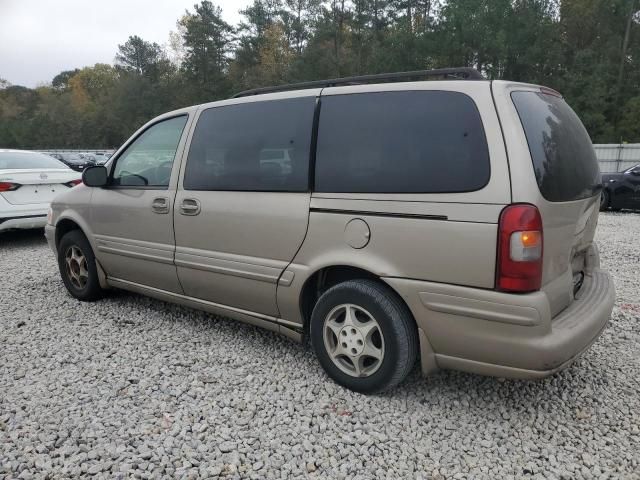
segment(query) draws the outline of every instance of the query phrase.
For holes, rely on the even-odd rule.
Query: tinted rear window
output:
[[[315,96],[282,100],[263,101],[211,108],[201,113],[194,133],[187,161],[184,182],[185,190],[283,191],[308,191],[309,154],[316,101]]]
[[[434,193],[475,191],[486,185],[490,176],[490,165],[487,145],[481,118],[473,100],[466,95],[455,92],[433,91],[405,91],[327,96],[322,99],[316,161],[315,189],[321,192],[386,193]]]
[[[601,182],[599,166],[589,135],[578,117],[562,98],[550,94],[531,92],[514,92],[511,96],[520,117],[526,136],[533,163],[536,178],[541,193],[548,201],[557,202],[576,200],[592,196],[599,191],[598,187]]]

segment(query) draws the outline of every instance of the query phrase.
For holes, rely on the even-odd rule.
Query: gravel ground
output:
[[[445,371],[423,380],[416,369],[402,386],[387,394],[367,397],[340,388],[327,379],[309,349],[260,329],[127,293],[117,293],[98,303],[85,304],[72,300],[64,290],[55,262],[40,233],[10,233],[0,237],[0,400],[0,478],[66,478],[84,475],[112,478],[213,478],[392,478],[640,478],[640,275],[640,215],[631,213],[602,214],[597,237],[604,265],[615,277],[618,295],[611,324],[599,341],[572,368],[541,382],[511,381]]]

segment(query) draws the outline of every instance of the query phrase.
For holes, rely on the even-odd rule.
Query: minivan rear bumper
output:
[[[405,279],[389,278],[383,279],[403,297],[411,309],[420,329],[422,368],[425,374],[437,368],[447,368],[494,376],[517,378],[543,378],[567,367],[599,337],[609,320],[615,299],[615,289],[610,274],[595,267],[585,278],[584,282],[571,305],[552,319],[546,295],[542,291],[529,294],[510,294],[494,291]]]

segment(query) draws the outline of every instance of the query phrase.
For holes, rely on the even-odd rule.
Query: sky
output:
[[[118,45],[124,43],[130,35],[136,34],[145,40],[164,44],[168,42],[169,32],[176,29],[176,21],[199,0],[0,0],[0,77],[15,85],[31,87],[50,82],[61,71],[102,63],[113,63]],[[237,24],[241,18],[238,12],[249,4],[251,0],[215,0],[212,2],[222,8],[224,20],[232,24]]]

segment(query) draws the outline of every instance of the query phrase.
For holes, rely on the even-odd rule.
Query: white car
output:
[[[50,202],[56,195],[81,183],[81,174],[72,170],[60,161],[45,154],[27,151],[0,149],[0,232],[12,229],[21,229],[40,228],[45,226]]]

